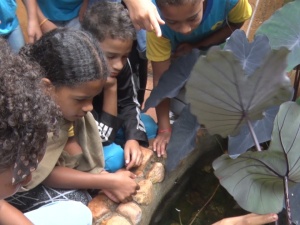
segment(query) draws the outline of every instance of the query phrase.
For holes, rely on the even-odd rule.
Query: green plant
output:
[[[279,212],[285,206],[287,214],[287,224],[296,223],[300,220],[297,205],[293,203],[295,199],[299,199],[300,165],[300,107],[297,103],[288,101],[292,95],[292,88],[286,73],[300,63],[300,25],[297,17],[300,12],[300,1],[296,0],[284,6],[259,28],[252,43],[248,43],[244,33],[240,31],[234,32],[223,49],[216,47],[211,48],[206,56],[201,56],[196,63],[186,86],[187,91],[186,98],[191,104],[191,110],[206,127],[210,133],[223,135],[223,137],[230,136],[229,141],[236,137],[242,139],[248,136],[253,140],[245,146],[233,145],[229,150],[229,154],[225,154],[214,161],[213,165],[215,172],[221,183],[235,199],[240,206],[248,211],[259,213]],[[270,128],[262,130],[264,126],[263,119],[276,117],[272,133]],[[260,143],[272,139],[268,150],[260,151]],[[256,146],[257,152],[247,151],[252,144]],[[270,117],[266,117],[266,111],[273,109]],[[292,201],[289,192],[291,188],[294,194]],[[278,113],[276,116],[277,109],[271,108],[281,105]],[[269,124],[273,124],[272,118]]]

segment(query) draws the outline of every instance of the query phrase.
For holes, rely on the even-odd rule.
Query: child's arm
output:
[[[158,157],[163,156],[166,154],[166,147],[170,139],[171,135],[171,127],[169,119],[170,101],[169,99],[165,99],[156,107],[156,111],[158,123],[158,133],[153,143],[153,150],[157,152]],[[170,64],[170,59],[160,62],[152,62],[153,76],[153,85],[156,86],[162,74],[169,68]]]
[[[83,21],[82,20],[88,7],[89,0],[83,0],[79,13],[78,18],[79,16],[79,21]]]
[[[126,168],[127,169],[141,165],[143,156],[139,145],[148,146],[148,140],[146,135],[145,128],[142,123],[140,113],[140,106],[138,102],[136,86],[134,78],[130,68],[129,63],[127,63],[122,70],[118,77],[118,117],[124,121],[122,125],[124,130],[125,138],[126,142],[124,146],[124,152]]]
[[[277,214],[268,214],[260,215],[251,213],[246,215],[235,217],[222,219],[222,220],[213,224],[214,225],[259,225],[268,224],[272,222],[277,221],[278,217]]]
[[[220,44],[226,41],[226,40],[236,29],[240,29],[242,27],[243,23],[234,24],[229,22],[226,26],[218,30],[207,37],[203,39],[202,39],[198,42],[193,44],[189,43],[184,43],[179,45],[176,49],[172,56],[175,57],[175,58],[188,53],[194,48],[202,49],[205,50],[212,46]]]
[[[111,200],[122,202],[125,202],[127,198],[136,193],[139,188],[138,184],[136,183],[134,179],[136,176],[129,171],[122,171],[114,173],[107,173],[93,174],[76,170],[71,168],[56,166],[50,174],[44,181],[43,184],[47,186],[55,188],[72,189],[100,189],[111,194],[115,197]]]
[[[13,225],[17,224],[28,225],[33,225],[24,215],[23,213],[22,213],[4,200],[0,200],[0,224],[3,225]]]
[[[42,36],[42,32],[39,25],[39,22],[37,14],[37,5],[36,0],[23,0],[23,2],[26,8],[27,12],[27,16],[28,26],[27,25],[28,41],[29,43],[33,43],[37,40]]]
[[[39,25],[43,34],[48,32],[56,28],[57,28],[57,26],[46,18],[45,16],[38,5],[37,3],[37,14],[39,22]]]
[[[103,111],[111,115],[116,116],[117,116],[117,80],[116,78],[108,77],[103,91],[104,96],[103,101]]]
[[[164,24],[164,22],[161,18],[155,6],[151,1],[152,0],[123,0],[127,7],[129,11],[130,17],[132,21],[135,28],[139,30],[140,29],[145,29],[149,31],[155,30],[155,32],[157,36],[161,36],[161,30],[159,24]]]

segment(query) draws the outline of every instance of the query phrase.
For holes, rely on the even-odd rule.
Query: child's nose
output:
[[[82,107],[82,109],[84,112],[88,112],[93,110],[93,106],[92,101],[93,100],[89,101]]]
[[[113,69],[117,70],[121,70],[123,67],[124,66],[122,60],[120,59],[116,59],[118,60],[115,60],[113,67]]]
[[[179,32],[183,34],[186,34],[191,32],[192,30],[191,26],[187,24],[182,24],[179,29]]]

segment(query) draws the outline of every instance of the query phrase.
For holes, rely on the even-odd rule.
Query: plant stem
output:
[[[189,224],[190,225],[192,225],[195,220],[198,216],[203,210],[210,202],[212,200],[216,193],[220,185],[221,184],[218,184],[213,193],[209,199],[207,201],[202,207],[199,211],[198,209],[198,211]]]
[[[287,219],[287,223],[288,225],[292,225],[291,210],[289,198],[288,182],[288,178],[286,175],[284,178],[284,189],[285,201],[286,209]]]
[[[247,123],[252,137],[254,141],[257,151],[261,151],[261,149],[260,145],[258,141],[255,133],[251,123],[249,119],[247,119]]]

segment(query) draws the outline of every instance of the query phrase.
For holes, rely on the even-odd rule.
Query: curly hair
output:
[[[39,40],[32,45],[26,45],[20,50],[20,54],[28,57],[33,61],[37,62],[45,71],[45,77],[49,79],[55,87],[60,87],[65,86],[70,87],[77,86],[83,83],[100,79],[106,79],[109,75],[107,63],[96,39],[92,35],[87,32],[65,28],[58,28],[47,33]]]
[[[93,4],[91,8],[87,11],[81,24],[83,29],[88,31],[91,33],[101,42],[105,40],[105,38],[119,39],[124,40],[136,40],[136,32],[134,27],[129,16],[128,10],[121,4],[116,2],[101,1]]]
[[[58,129],[58,118],[60,115],[58,108],[51,98],[43,90],[41,83],[42,69],[35,64],[30,63],[28,59],[12,53],[7,43],[4,39],[0,38],[0,44],[1,48],[0,55],[0,170],[6,169],[13,166],[19,167],[20,160],[31,166],[33,166],[26,171],[19,172],[19,175],[26,176],[30,174],[30,169],[34,169],[37,164],[37,158],[44,154],[47,138],[47,133],[51,131],[56,132]]]

